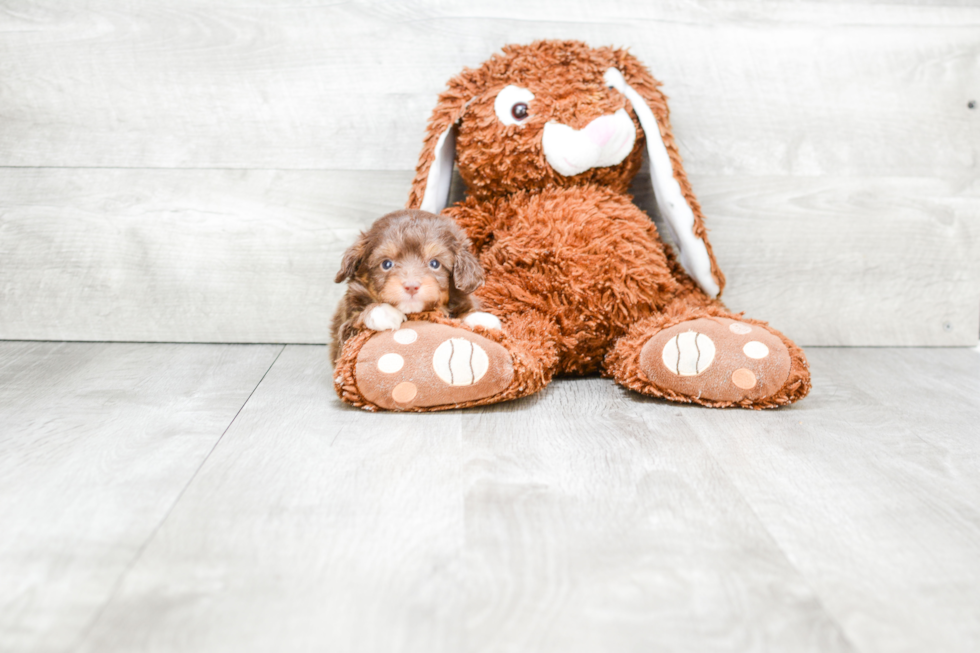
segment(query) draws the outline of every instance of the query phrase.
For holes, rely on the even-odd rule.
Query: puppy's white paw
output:
[[[472,327],[477,326],[481,326],[489,329],[498,330],[502,330],[502,325],[499,319],[495,316],[489,313],[483,312],[472,312],[465,316],[464,323]]]
[[[364,319],[364,323],[369,329],[377,331],[390,330],[397,330],[406,319],[405,315],[395,307],[388,304],[382,304],[370,310]]]

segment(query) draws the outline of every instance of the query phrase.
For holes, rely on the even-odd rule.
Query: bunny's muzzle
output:
[[[564,176],[574,176],[595,167],[609,167],[622,163],[632,150],[636,139],[636,129],[632,120],[625,109],[620,109],[614,113],[604,115],[592,121],[583,129],[577,130],[553,120],[545,124],[542,137],[542,147],[547,161],[554,170]]]

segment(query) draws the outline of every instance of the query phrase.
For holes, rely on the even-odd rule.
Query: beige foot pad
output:
[[[640,366],[654,385],[685,396],[712,401],[732,402],[760,400],[777,392],[788,379],[791,363],[789,351],[779,337],[762,327],[726,318],[698,318],[674,326],[658,333],[645,344],[640,355]]]
[[[455,405],[489,397],[508,388],[513,378],[513,365],[509,352],[502,346],[484,337],[466,330],[428,322],[405,322],[399,330],[380,332],[370,338],[358,354],[355,374],[358,389],[365,398],[380,407],[391,410]]]

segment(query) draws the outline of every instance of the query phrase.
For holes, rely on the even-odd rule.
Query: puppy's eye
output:
[[[434,259],[429,262],[429,267],[434,270],[438,270],[441,266],[440,262],[438,260]]]
[[[514,85],[508,85],[497,94],[494,103],[494,111],[500,121],[507,126],[513,125],[524,126],[523,122],[529,117],[529,104],[535,97],[531,91]]]
[[[390,270],[393,266],[393,261],[392,261],[388,259],[384,259],[381,264],[381,268],[384,270]]]

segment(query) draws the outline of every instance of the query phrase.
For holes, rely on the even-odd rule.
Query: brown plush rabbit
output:
[[[450,81],[431,118],[408,206],[449,215],[466,231],[485,270],[486,284],[477,293],[485,310],[502,320],[503,331],[474,328],[436,314],[417,314],[395,331],[362,333],[347,342],[337,366],[335,384],[344,401],[370,409],[433,410],[491,403],[528,395],[544,387],[554,375],[600,373],[635,391],[672,400],[713,406],[776,407],[806,396],[810,386],[806,358],[795,344],[765,324],[730,312],[718,299],[724,283],[670,129],[666,99],[647,70],[625,50],[593,48],[575,41],[541,41],[523,46],[509,46],[476,69],[467,69]],[[663,244],[651,220],[626,193],[647,149],[658,208],[679,247],[677,255]],[[454,158],[469,193],[466,200],[446,208]]]

